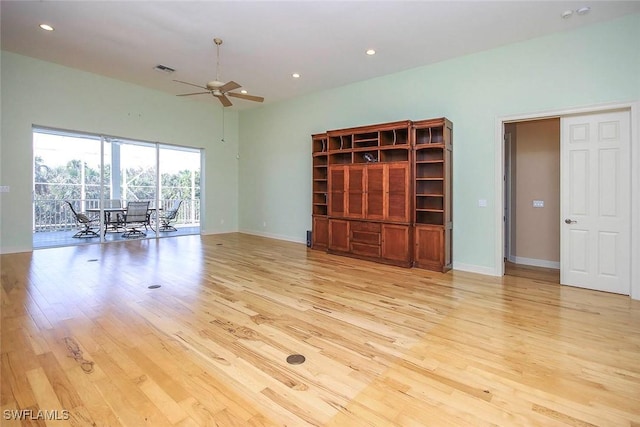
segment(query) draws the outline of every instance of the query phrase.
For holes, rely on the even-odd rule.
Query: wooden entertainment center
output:
[[[312,135],[313,170],[312,199],[312,248],[338,254],[407,267],[416,267],[445,272],[451,268],[452,256],[452,202],[452,124],[446,117],[419,121],[403,121],[329,131],[325,133]]]

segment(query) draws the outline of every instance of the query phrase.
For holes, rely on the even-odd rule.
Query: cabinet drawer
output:
[[[365,222],[357,221],[350,221],[350,228],[352,232],[354,231],[375,232],[379,233],[381,231],[381,227],[380,223]]]
[[[350,252],[354,254],[371,257],[379,258],[381,254],[381,249],[380,245],[371,245],[362,243],[354,242],[352,241],[350,247]]]
[[[350,238],[352,242],[364,243],[374,245],[380,245],[381,241],[381,232],[373,232],[352,230]]]

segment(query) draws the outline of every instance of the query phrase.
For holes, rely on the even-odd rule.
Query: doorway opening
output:
[[[554,117],[541,119],[516,121],[504,123],[505,147],[505,191],[504,195],[505,217],[504,225],[505,243],[505,275],[531,278],[560,284],[560,118]]]

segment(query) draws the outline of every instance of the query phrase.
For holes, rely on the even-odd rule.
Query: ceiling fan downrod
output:
[[[223,42],[222,39],[218,38],[214,38],[213,40],[216,45],[216,53],[217,51],[216,58],[216,81],[220,82],[220,53],[219,48],[220,50],[220,46]]]

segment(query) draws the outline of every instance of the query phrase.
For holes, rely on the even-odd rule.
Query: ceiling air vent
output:
[[[154,69],[161,72],[167,73],[169,74],[174,72],[175,70],[173,68],[159,64],[160,65],[155,66]]]

